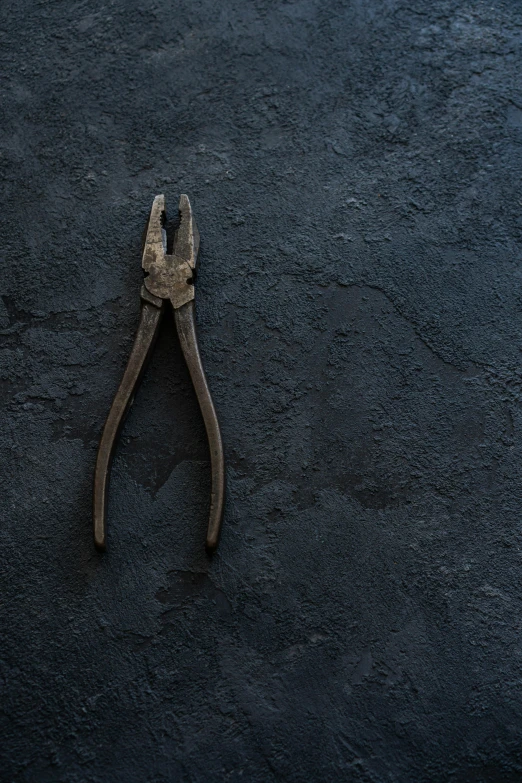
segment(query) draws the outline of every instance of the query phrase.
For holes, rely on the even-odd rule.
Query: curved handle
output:
[[[134,344],[121,382],[108,415],[101,438],[98,450],[94,479],[93,512],[94,540],[96,548],[101,551],[105,551],[106,547],[107,526],[106,519],[108,492],[113,453],[118,435],[127,412],[132,404],[135,392],[154,346],[163,310],[162,302],[158,299],[159,306],[142,299],[141,316]]]
[[[182,349],[191,377],[203,417],[207,433],[210,451],[212,476],[211,485],[211,501],[206,541],[206,547],[209,552],[213,552],[217,548],[223,515],[225,487],[225,470],[223,448],[219,424],[203,368],[198,346],[195,327],[194,308],[194,301],[190,301],[174,310],[177,329]]]

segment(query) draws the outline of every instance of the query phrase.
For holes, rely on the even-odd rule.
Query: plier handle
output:
[[[205,548],[212,553],[217,547],[223,514],[225,479],[224,456],[219,424],[201,361],[196,335],[194,311],[195,289],[194,281],[199,243],[199,236],[188,197],[182,194],[179,201],[180,223],[175,235],[172,255],[167,254],[165,197],[159,194],[154,199],[149,218],[143,247],[142,264],[145,276],[141,292],[141,316],[134,344],[121,382],[108,415],[100,441],[95,469],[93,507],[94,542],[98,550],[105,551],[107,543],[107,500],[112,460],[117,438],[155,344],[161,320],[168,301],[172,305],[181,346],[201,409],[209,442],[212,474],[210,512]]]

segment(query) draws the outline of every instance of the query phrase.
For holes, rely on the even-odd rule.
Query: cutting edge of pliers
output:
[[[194,311],[195,289],[194,281],[199,245],[199,235],[188,196],[181,194],[179,202],[179,224],[175,233],[172,254],[167,253],[165,196],[161,195],[154,197],[143,242],[142,265],[145,277],[141,292],[141,310],[139,326],[127,365],[104,426],[98,450],[94,478],[93,509],[93,527],[95,547],[102,552],[107,548],[107,516],[108,494],[113,455],[119,433],[132,403],[140,381],[154,347],[167,301],[171,303],[181,347],[192,381],[204,420],[209,444],[212,476],[209,520],[206,538],[206,547],[209,552],[215,551],[218,543],[224,509],[225,471],[223,448],[219,424],[201,360],[196,333]]]

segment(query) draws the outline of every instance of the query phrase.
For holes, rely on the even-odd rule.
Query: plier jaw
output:
[[[133,402],[136,390],[154,346],[166,302],[170,301],[174,310],[175,322],[181,346],[199,402],[208,437],[212,473],[209,521],[205,546],[210,553],[217,547],[223,515],[225,480],[224,455],[219,425],[200,357],[195,328],[194,305],[195,294],[194,277],[199,246],[199,235],[188,196],[182,194],[179,201],[180,223],[175,234],[173,253],[167,254],[165,197],[161,194],[154,199],[148,222],[143,246],[142,265],[145,275],[141,296],[141,315],[138,330],[125,372],[108,415],[99,445],[94,478],[93,521],[95,546],[102,551],[107,547],[107,500],[112,458],[117,438],[126,414]]]
[[[165,199],[163,195],[156,196],[151,209],[143,248],[142,265],[145,275],[145,287],[150,294],[164,300],[169,300],[175,309],[194,299],[194,277],[199,247],[199,235],[188,196],[181,194],[179,202],[179,212],[180,222],[174,236],[174,251],[172,255],[167,254],[166,221]]]

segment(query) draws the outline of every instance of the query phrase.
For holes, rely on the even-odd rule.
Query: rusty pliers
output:
[[[223,513],[225,473],[222,442],[218,420],[204,373],[196,337],[194,310],[195,289],[194,280],[199,244],[199,236],[188,197],[182,194],[179,201],[180,222],[174,238],[173,255],[167,254],[165,197],[159,194],[153,201],[144,240],[142,263],[145,277],[141,292],[141,316],[137,333],[127,366],[108,415],[100,441],[95,468],[93,518],[95,546],[100,550],[106,550],[107,530],[107,501],[112,458],[117,438],[127,412],[132,404],[136,390],[154,346],[167,301],[173,306],[179,339],[201,409],[209,441],[212,475],[210,513],[206,541],[206,550],[213,551],[217,547]]]

